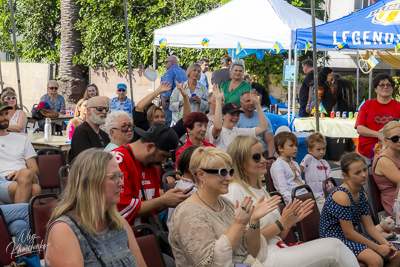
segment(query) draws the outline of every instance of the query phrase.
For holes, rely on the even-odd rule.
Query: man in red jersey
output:
[[[137,141],[126,146],[121,146],[109,152],[115,156],[121,170],[124,174],[124,185],[121,191],[120,200],[118,207],[120,214],[133,226],[141,223],[144,215],[157,212],[169,207],[175,207],[191,195],[184,195],[182,189],[171,189],[160,196],[160,180],[157,170],[155,166],[163,163],[170,157],[170,150],[175,149],[178,144],[178,137],[174,130],[168,126],[164,124],[155,123],[146,131],[137,127],[134,130],[141,138]]]

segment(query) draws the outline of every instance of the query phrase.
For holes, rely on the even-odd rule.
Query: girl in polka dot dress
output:
[[[370,215],[369,208],[369,204],[365,194],[362,189],[363,185],[367,183],[368,171],[365,161],[358,153],[348,153],[342,157],[341,164],[342,174],[345,180],[342,186],[335,189],[327,198],[321,214],[320,225],[320,237],[334,237],[339,239],[353,251],[359,261],[363,262],[370,266],[384,266],[400,266],[400,254],[397,253],[398,248],[387,241],[375,228]],[[367,234],[357,232],[354,227],[359,225],[359,221],[362,223]]]

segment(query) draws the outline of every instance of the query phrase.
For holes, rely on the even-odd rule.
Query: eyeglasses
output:
[[[381,88],[386,88],[384,87],[391,88],[392,86],[392,84],[388,83],[386,84],[379,84],[378,87]]]
[[[8,96],[8,97],[3,98],[6,100],[15,100],[18,98],[15,96],[11,96],[13,97]]]
[[[171,61],[166,61],[165,64],[167,64]]]
[[[97,106],[95,107],[89,107],[91,108],[95,108],[97,111],[102,112],[104,109],[107,113],[109,110],[109,108],[107,107]]]
[[[397,143],[399,141],[400,137],[400,136],[393,136],[389,138],[385,138],[385,139],[390,140],[394,143]]]
[[[260,153],[256,153],[252,155],[252,158],[255,163],[259,163],[261,159],[261,157],[262,157],[267,160],[268,158],[268,151],[266,151],[262,152],[260,155]]]
[[[58,87],[47,87],[51,90],[58,90]]]
[[[133,131],[134,126],[133,124],[129,124],[127,125],[122,126],[119,128],[113,128],[111,129],[119,130],[124,133],[128,132]]]
[[[225,178],[229,175],[231,178],[234,174],[234,168],[226,169],[228,168],[223,168],[219,169],[200,169],[207,173],[216,174],[220,174],[218,175],[222,178]]]
[[[112,176],[111,180],[117,185],[118,185],[118,184],[121,179],[123,183],[124,179],[124,173],[111,173],[113,174],[108,174],[105,176]]]
[[[119,89],[116,91],[121,92],[126,92],[126,90],[124,89]]]

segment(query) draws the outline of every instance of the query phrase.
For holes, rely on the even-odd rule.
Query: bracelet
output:
[[[248,225],[250,227],[254,229],[255,230],[256,230],[260,228],[260,221],[259,221],[255,224],[249,222]]]
[[[310,104],[307,104],[307,106],[310,106]]]
[[[283,226],[279,220],[276,220],[275,223],[277,225],[281,232],[287,229],[288,228],[283,227]]]

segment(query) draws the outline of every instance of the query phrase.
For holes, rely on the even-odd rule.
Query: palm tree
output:
[[[60,53],[60,65],[59,78],[58,78],[61,91],[67,96],[68,102],[75,102],[82,97],[85,89],[86,81],[83,76],[82,67],[78,65],[73,65],[73,57],[81,53],[82,49],[82,45],[80,41],[80,32],[74,27],[79,18],[80,5],[74,0],[61,0],[61,30]]]

